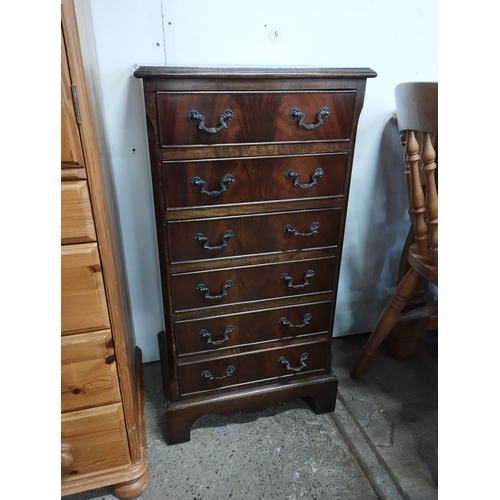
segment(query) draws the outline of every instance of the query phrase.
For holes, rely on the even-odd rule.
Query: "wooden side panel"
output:
[[[110,330],[67,336],[62,338],[61,361],[62,365],[61,378],[61,407],[63,411],[75,410],[120,401],[120,395],[113,344]]]
[[[72,83],[66,55],[66,48],[64,42],[64,34],[61,32],[61,51],[62,55],[61,60],[61,165],[64,167],[84,166],[84,158],[76,116],[71,87]]]
[[[120,403],[102,407],[84,410],[63,414],[61,424],[61,441],[63,449],[67,449],[68,460],[62,470],[62,482],[64,483],[65,476],[71,476],[72,480],[76,476],[105,470],[113,467],[130,464],[130,458],[123,414]]]
[[[86,181],[67,181],[61,183],[61,240],[62,244],[81,243],[96,241],[96,235],[88,186]]]
[[[62,274],[61,291],[61,329],[62,335],[110,328],[110,324],[103,279],[97,244],[89,243],[90,244],[72,245],[62,247],[61,270]]]

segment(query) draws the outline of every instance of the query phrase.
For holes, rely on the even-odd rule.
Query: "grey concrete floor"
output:
[[[430,334],[420,342],[416,356],[410,360],[398,361],[389,358],[383,345],[358,381],[349,378],[349,373],[368,337],[364,334],[333,339],[333,365],[340,382],[336,411],[316,416],[300,398],[282,407],[272,407],[256,414],[238,414],[231,417],[205,416],[197,420],[191,429],[191,442],[170,446],[166,444],[163,433],[165,420],[159,363],[144,364],[144,374],[150,478],[149,486],[139,498],[143,500],[273,500],[363,500],[380,499],[437,500],[437,437],[438,351],[437,334]],[[116,500],[108,487],[63,497],[65,500]]]

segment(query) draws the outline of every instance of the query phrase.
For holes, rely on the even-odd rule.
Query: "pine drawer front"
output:
[[[87,244],[69,245],[61,247],[61,273],[62,277],[61,288],[61,331],[62,335],[97,330],[107,329],[110,325],[98,248],[96,242]]]
[[[61,183],[61,244],[82,243],[96,241],[96,235],[87,181],[66,181]]]
[[[344,141],[350,138],[356,91],[338,91],[322,92],[201,92],[195,93],[157,92],[160,148],[189,145],[223,145],[232,144],[309,141]],[[299,125],[302,117],[293,115],[292,109],[304,115],[303,120],[304,125],[318,125],[311,130]],[[216,134],[200,129],[200,125],[210,129],[218,129]]]
[[[284,263],[233,268],[195,273],[176,274],[171,277],[174,311],[178,311],[209,307],[218,307],[231,304],[285,297],[291,297],[332,291],[335,264],[334,257],[306,261],[291,261]]]
[[[61,421],[61,439],[63,459],[62,476],[62,482],[78,476],[130,463],[130,458],[122,408],[120,404],[113,404],[105,406],[62,414]]]
[[[338,243],[341,209],[333,208],[325,210],[313,210],[244,216],[237,216],[174,222],[168,222],[167,228],[171,263],[230,257],[241,257],[254,254],[326,248],[335,248]]]
[[[292,200],[323,199],[344,196],[346,165],[348,157],[347,153],[330,154],[222,160],[174,162],[162,161],[162,174],[166,209],[213,206],[260,202]]]
[[[111,334],[109,330],[94,332],[62,337],[61,356],[62,371],[61,376],[61,410],[65,412],[120,401],[120,395],[115,358]]]
[[[178,365],[180,395],[185,395],[202,391],[207,391],[237,385],[246,384],[263,380],[281,379],[289,379],[305,373],[326,373],[330,368],[327,364],[327,342],[316,342],[318,343],[305,344],[269,349],[265,351],[246,353],[225,358],[213,359],[187,364]]]
[[[181,356],[201,352],[222,350],[229,348],[272,341],[282,339],[303,337],[323,333],[328,333],[332,306],[331,301],[312,303],[259,311],[222,316],[218,315],[189,321],[178,321],[174,324],[177,354]]]

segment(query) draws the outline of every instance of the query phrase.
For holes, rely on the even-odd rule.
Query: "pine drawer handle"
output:
[[[308,285],[309,284],[309,280],[308,279],[313,277],[315,274],[313,270],[308,270],[304,278],[304,282],[301,284],[294,285],[292,277],[286,273],[284,273],[280,276],[281,281],[287,281],[288,283],[288,287],[290,288],[299,289],[304,287]]]
[[[296,372],[300,371],[307,366],[304,362],[308,359],[308,355],[307,353],[303,353],[300,358],[299,361],[301,363],[300,366],[296,367],[292,367],[289,361],[287,360],[282,356],[277,361],[281,364],[287,364],[286,369],[292,371]]]
[[[290,118],[294,120],[300,118],[298,125],[308,130],[312,130],[316,129],[319,125],[324,125],[324,119],[329,116],[330,112],[329,108],[323,106],[317,116],[318,120],[317,124],[305,124],[305,114],[297,108],[292,108],[289,113]]]
[[[200,193],[205,194],[211,197],[218,196],[227,190],[227,186],[234,182],[234,178],[229,174],[225,174],[220,181],[220,185],[221,189],[217,191],[218,190],[210,191],[206,190],[206,182],[196,175],[191,181],[191,185],[194,187],[201,187]]]
[[[231,288],[234,284],[231,280],[227,280],[224,284],[222,288],[221,293],[218,295],[211,296],[210,293],[210,289],[203,284],[199,284],[196,288],[200,293],[204,294],[204,297],[211,300],[218,300],[227,295],[227,289]]]
[[[307,325],[309,325],[312,319],[312,315],[310,313],[306,313],[303,317],[302,323],[297,325],[292,324],[286,317],[282,317],[279,321],[279,325],[295,328],[301,328]]]
[[[233,332],[234,331],[234,327],[232,325],[228,325],[223,333],[223,338],[219,340],[215,341],[212,340],[212,334],[205,329],[203,329],[199,332],[200,336],[207,339],[207,344],[217,345],[221,345],[229,339],[229,334]]]
[[[235,367],[233,366],[229,366],[226,371],[224,375],[217,377],[212,375],[209,370],[204,370],[201,374],[202,378],[207,378],[211,380],[220,380],[230,376],[235,372]]]
[[[197,242],[203,243],[203,248],[212,251],[222,250],[221,249],[227,246],[227,240],[228,240],[234,237],[234,231],[228,230],[222,235],[222,243],[217,246],[209,246],[208,243],[208,237],[207,237],[201,233],[197,233],[194,238]]]
[[[73,464],[74,460],[74,454],[73,456],[74,450],[73,448],[70,444],[66,443],[61,443],[61,468],[62,470],[66,470],[70,468]]]
[[[305,190],[317,184],[318,179],[322,177],[324,173],[323,169],[317,168],[314,172],[312,176],[312,182],[308,184],[304,184],[300,183],[300,178],[299,174],[292,169],[286,170],[285,175],[286,179],[294,179],[293,185]]]
[[[220,125],[219,127],[213,127],[207,128],[205,125],[205,117],[196,110],[191,110],[188,114],[188,118],[190,122],[194,123],[198,121],[200,122],[198,128],[212,134],[218,133],[227,127],[227,122],[232,120],[234,116],[233,110],[227,109],[222,113],[219,119]]]
[[[320,226],[318,222],[313,222],[309,228],[309,232],[305,233],[301,233],[292,227],[292,225],[288,224],[283,227],[283,231],[286,235],[292,233],[296,236],[312,236],[313,234],[317,234]]]

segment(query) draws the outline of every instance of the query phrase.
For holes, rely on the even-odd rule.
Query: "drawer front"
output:
[[[103,331],[67,336],[63,337],[61,341],[61,410],[66,411],[80,409],[120,401],[120,395],[114,351],[112,344],[111,331]]]
[[[172,275],[173,302],[175,311],[208,307],[215,307],[242,302],[264,300],[274,298],[287,297],[331,291],[334,279],[334,257],[305,261],[291,261],[284,263],[243,267],[193,273],[183,273]]]
[[[293,337],[297,337],[321,333],[327,333],[330,327],[330,318],[332,303],[328,301],[303,305],[297,305],[262,311],[223,316],[218,316],[188,321],[181,321],[174,323],[174,331],[177,354],[181,356],[199,352],[219,350],[226,348]]]
[[[175,146],[233,144],[243,143],[348,140],[351,133],[355,96],[355,91],[317,92],[207,92],[193,93],[157,92],[157,99],[160,148]],[[289,116],[292,109],[296,109],[304,115],[303,124],[308,125],[319,125],[315,128],[308,129],[299,125],[301,118]],[[322,119],[317,116],[325,106],[330,113]],[[230,120],[222,118],[226,110],[230,110],[233,116]],[[200,124],[208,129],[217,129],[210,132],[200,128]],[[192,111],[196,112],[195,116],[189,117]]]
[[[166,209],[238,204],[243,203],[336,197],[343,196],[348,155],[344,153],[334,154],[286,157],[178,162],[162,162],[162,171]]]
[[[110,324],[98,250],[96,242],[87,244],[71,245],[61,247],[61,331],[62,335],[109,328]]]
[[[329,369],[326,365],[328,345],[326,341],[308,344],[298,345],[290,347],[282,347],[256,352],[242,354],[214,360],[209,360],[178,366],[179,384],[181,395],[212,390],[264,380],[295,377],[299,374],[315,372],[324,373]]]
[[[101,471],[112,467],[129,464],[130,462],[123,412],[120,403],[106,406],[63,414],[61,418],[62,470],[62,482],[67,476],[75,477],[79,475]]]
[[[167,229],[171,263],[248,255],[263,253],[336,247],[338,242],[341,208],[282,213],[208,219],[167,223]]]
[[[96,236],[88,186],[86,181],[66,181],[61,183],[61,240],[63,244],[80,243],[96,241]]]

